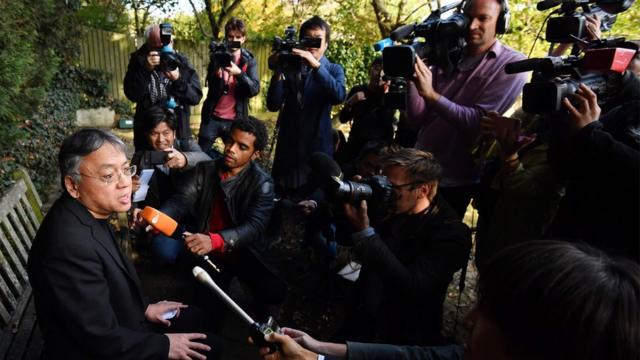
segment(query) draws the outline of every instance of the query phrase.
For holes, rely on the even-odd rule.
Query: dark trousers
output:
[[[201,123],[199,133],[199,138],[198,143],[202,150],[206,152],[208,150],[212,147],[218,137],[223,137],[226,131],[228,131],[233,121],[234,120],[224,119],[215,116],[211,116],[209,119]]]

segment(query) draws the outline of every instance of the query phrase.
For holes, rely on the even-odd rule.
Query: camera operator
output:
[[[312,154],[319,151],[330,155],[334,153],[332,135],[331,116],[331,107],[345,101],[345,80],[342,66],[330,62],[324,55],[330,40],[330,26],[318,16],[314,16],[303,23],[300,28],[300,39],[307,37],[321,39],[320,48],[293,49],[292,54],[299,56],[303,59],[302,71],[298,73],[284,72],[279,68],[275,68],[269,87],[267,97],[267,106],[270,111],[280,111],[278,118],[279,130],[272,172],[278,196],[293,195],[307,182],[310,171],[309,160]],[[276,53],[272,57],[277,58],[280,54]]]
[[[149,205],[157,209],[161,206],[174,194],[188,175],[185,171],[192,169],[200,162],[211,160],[209,156],[203,152],[194,140],[190,139],[186,142],[175,137],[176,125],[174,114],[158,106],[152,106],[145,113],[145,127],[143,131],[152,150],[145,150],[134,153],[131,162],[141,171],[145,169],[155,169],[149,181],[146,198],[141,202],[137,204],[139,209]],[[151,240],[151,247],[155,260],[161,263],[171,263],[175,262],[183,247],[182,241],[158,233]],[[137,191],[140,187],[140,180],[138,175],[133,177],[133,190]],[[160,161],[153,155],[163,155],[164,152],[164,158]]]
[[[176,115],[177,127],[177,138],[186,141],[191,137],[190,120],[190,107],[198,104],[203,96],[198,76],[186,57],[182,54],[174,52],[170,54],[172,62],[169,66],[161,63],[161,50],[163,46],[161,31],[159,25],[152,25],[145,30],[146,43],[131,55],[124,81],[124,92],[128,99],[136,103],[136,111],[134,117],[134,144],[136,151],[149,148],[142,130],[145,126],[144,112],[153,105],[172,108]],[[173,41],[172,37],[167,45],[172,47]]]
[[[361,263],[362,268],[358,282],[360,288],[358,305],[349,311],[349,315],[337,337],[343,339],[349,339],[400,344],[441,344],[442,308],[446,291],[454,272],[466,265],[471,245],[470,230],[458,218],[452,209],[437,194],[441,168],[431,154],[414,149],[394,147],[384,151],[381,157],[383,172],[391,184],[395,197],[389,216],[375,229],[370,227],[366,200],[357,207],[350,204],[345,204],[345,215],[356,231],[353,235],[353,252]]]
[[[635,76],[635,94],[621,105],[600,116],[601,110],[594,92],[582,83],[571,99],[564,99],[564,105],[568,109],[571,131],[567,136],[567,147],[557,149],[551,148],[549,157],[565,178],[566,184],[566,195],[562,200],[550,232],[552,236],[560,236],[581,239],[612,254],[626,256],[640,262],[640,250],[639,246],[640,232],[637,221],[640,217],[640,188],[640,138],[638,131],[640,124],[638,117],[640,110],[640,82]]]
[[[545,359],[549,360],[572,359],[592,360],[601,359],[637,359],[640,355],[637,343],[640,322],[635,310],[639,307],[640,269],[637,264],[621,259],[611,258],[591,247],[555,241],[538,240],[510,247],[496,254],[478,280],[478,302],[466,315],[464,325],[468,332],[465,345],[452,345],[431,347],[405,346],[351,342],[341,343],[322,342],[299,330],[284,327],[281,334],[275,333],[265,336],[266,340],[278,344],[280,350],[270,355],[266,346],[258,351],[264,360],[310,360],[323,359],[317,354],[323,354],[325,359],[374,360],[500,360]]]
[[[384,75],[382,63],[382,57],[377,57],[372,62],[369,68],[369,83],[357,85],[350,90],[344,105],[339,115],[340,123],[352,122],[348,140],[343,146],[338,148],[335,157],[340,164],[344,164],[354,160],[368,141],[384,141],[388,146],[393,140],[394,131],[393,126],[396,121],[394,115],[395,109],[383,106],[383,98],[390,81],[382,79]]]
[[[504,67],[507,63],[524,59],[524,55],[504,45],[497,39],[495,35],[506,32],[509,15],[507,0],[472,0],[467,2],[463,10],[470,20],[463,57],[451,77],[446,77],[442,69],[427,66],[418,58],[416,62],[414,84],[409,86],[407,109],[407,119],[420,127],[416,148],[433,153],[443,166],[443,177],[441,185],[441,193],[462,219],[479,178],[480,170],[473,159],[470,151],[480,133],[480,119],[488,111],[504,112],[512,105],[527,80],[525,74],[507,75],[504,71]]]
[[[232,61],[228,64],[217,64],[215,55],[212,55],[207,72],[207,82],[209,89],[206,99],[203,104],[199,134],[199,146],[205,151],[209,151],[222,129],[228,129],[232,121],[238,118],[246,118],[248,114],[248,107],[249,99],[257,95],[260,89],[260,81],[258,75],[256,60],[251,52],[243,47],[226,49],[230,52]],[[232,18],[225,24],[225,36],[228,46],[235,43],[241,46],[246,42],[246,27],[244,22],[237,18]]]

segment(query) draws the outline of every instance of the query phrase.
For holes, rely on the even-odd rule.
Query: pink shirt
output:
[[[223,94],[218,101],[214,110],[213,111],[213,115],[219,118],[230,120],[234,120],[236,117],[236,108],[235,89],[237,84],[237,80],[235,76],[231,76],[228,72],[223,70],[219,68],[217,76],[223,79],[228,88],[227,95]],[[237,66],[240,62],[240,58],[239,55],[235,61]]]

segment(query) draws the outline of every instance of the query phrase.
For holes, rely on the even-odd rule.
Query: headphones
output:
[[[507,32],[509,25],[511,15],[509,9],[508,0],[497,0],[500,4],[501,9],[497,20],[496,27],[496,34],[503,34]],[[468,8],[473,0],[464,0],[461,6],[463,13],[466,13]]]

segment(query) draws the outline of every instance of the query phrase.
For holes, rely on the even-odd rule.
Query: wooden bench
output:
[[[36,316],[31,287],[29,283],[26,266],[28,255],[32,241],[43,218],[41,210],[42,203],[26,171],[22,169],[15,174],[16,182],[3,196],[0,200],[0,352],[0,360],[9,359],[36,359],[40,358],[43,342],[41,334],[37,326]]]

